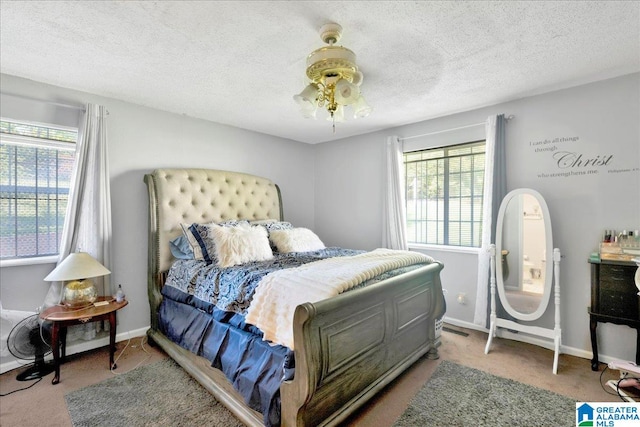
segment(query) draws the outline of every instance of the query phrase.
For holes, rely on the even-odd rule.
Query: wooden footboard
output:
[[[314,304],[307,303],[297,307],[294,320],[294,335],[296,367],[294,380],[282,383],[282,426],[314,426],[337,425],[423,355],[436,358],[440,340],[436,335],[435,324],[445,313],[445,305],[439,275],[443,267],[441,263],[435,263],[409,273]]]

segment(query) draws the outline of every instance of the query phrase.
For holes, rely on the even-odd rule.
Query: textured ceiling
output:
[[[336,2],[270,1],[0,1],[0,72],[304,142],[316,143],[379,130],[516,99],[525,96],[640,71],[640,2],[636,1],[440,2],[364,1]],[[317,31],[325,22],[337,22],[345,28],[341,44],[355,51],[364,79],[361,90],[374,111],[369,117],[338,124],[335,136],[328,121],[302,118],[291,96],[303,90],[306,55],[323,44]]]

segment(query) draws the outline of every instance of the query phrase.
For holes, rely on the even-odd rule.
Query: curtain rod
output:
[[[437,131],[432,132],[418,135],[408,136],[410,137],[399,138],[400,141],[405,141],[411,139],[433,135],[443,133],[474,127],[480,126],[484,126],[487,122],[478,123],[467,125],[449,129]],[[514,115],[510,115],[505,119],[508,121],[514,119],[515,117]]]
[[[60,107],[65,108],[78,110],[83,112],[87,109],[84,106],[61,103],[52,101],[48,101],[36,98],[20,95],[3,92],[0,92],[0,96],[6,96],[18,98],[26,100],[38,102],[46,104]]]

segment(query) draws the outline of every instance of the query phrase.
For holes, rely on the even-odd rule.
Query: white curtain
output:
[[[383,235],[382,242],[384,247],[392,249],[408,250],[406,234],[406,213],[404,187],[403,158],[402,143],[397,136],[391,136],[387,139],[386,148],[386,191],[384,196],[383,229]]]
[[[488,327],[490,257],[489,250],[490,243],[495,243],[495,227],[498,210],[501,202],[506,193],[505,126],[506,120],[504,115],[489,116],[486,125],[485,165],[483,206],[483,218],[481,242],[481,246],[478,257],[477,297],[475,306],[474,323],[484,327]]]
[[[107,269],[111,270],[111,247],[112,233],[106,119],[107,112],[104,106],[88,104],[85,111],[84,122],[80,129],[80,136],[77,144],[74,168],[71,179],[70,191],[58,261],[58,265],[71,253],[80,251],[88,253],[104,265]],[[45,307],[56,305],[62,300],[62,282],[52,282],[44,303]],[[106,296],[113,293],[110,284],[109,275],[94,279],[99,293]]]

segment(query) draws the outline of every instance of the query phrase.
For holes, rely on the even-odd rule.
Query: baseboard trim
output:
[[[451,318],[444,316],[443,318],[443,322],[447,323],[453,326],[462,327],[468,329],[476,330],[482,332],[488,333],[488,329],[473,323],[468,322],[457,319]]]
[[[513,333],[501,328],[497,330],[496,337],[515,340],[543,347],[553,351],[553,342],[534,337],[523,333]],[[443,319],[444,322],[450,325],[483,332],[488,334],[489,330],[481,326],[468,322],[457,319],[449,318],[446,315]],[[592,360],[592,351],[567,346],[561,344],[560,349],[560,354],[565,354],[589,360]],[[619,358],[613,357],[600,353],[598,356],[599,362],[604,363],[620,360]]]
[[[72,343],[67,348],[67,355],[70,355],[98,348],[109,345],[109,338],[106,337],[97,339]],[[516,334],[505,330],[500,329],[497,337],[516,340],[540,346],[548,349],[553,350],[553,343],[520,333]],[[473,323],[451,318],[444,316],[443,321],[450,325],[483,332],[488,334],[488,329]],[[145,327],[129,331],[121,332],[116,334],[116,343],[134,338],[145,336],[149,327]],[[590,360],[593,352],[577,348],[561,345],[560,350],[560,354],[566,354]],[[26,366],[27,364],[14,359],[0,364],[0,374],[19,368]],[[608,363],[621,359],[602,354],[599,354],[599,361],[603,363]],[[48,355],[45,359],[52,360],[52,355]]]
[[[68,344],[66,351],[67,356],[91,350],[109,345],[109,337],[107,336],[86,341],[77,341]],[[124,341],[138,337],[145,336],[149,327],[145,327],[129,331],[120,332],[116,334],[116,342]],[[16,369],[27,366],[31,363],[20,360],[14,359],[0,364],[0,374]],[[45,360],[52,360],[53,356],[50,354],[45,357]]]

